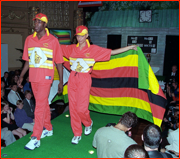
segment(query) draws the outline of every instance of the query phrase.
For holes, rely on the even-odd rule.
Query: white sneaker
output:
[[[85,135],[89,135],[92,131],[92,129],[93,121],[92,121],[90,126],[89,127],[85,127],[84,132]]]
[[[42,132],[41,138],[43,138],[47,136],[52,136],[53,134],[53,130],[49,131],[46,129],[45,128]]]
[[[79,144],[77,143],[81,140],[81,136],[74,136],[72,139],[71,143],[74,144]]]
[[[28,150],[34,150],[35,148],[40,146],[40,140],[36,140],[38,139],[35,137],[31,137],[31,140],[26,144],[24,148]]]

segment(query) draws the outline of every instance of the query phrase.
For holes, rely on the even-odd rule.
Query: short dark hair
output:
[[[152,124],[150,124],[146,126],[143,132],[144,144],[146,146],[152,149],[158,148],[160,144],[161,140],[161,132],[160,128],[156,125]]]
[[[135,113],[133,113],[129,111],[125,113],[124,113],[120,119],[119,122],[120,123],[128,128],[131,128],[136,126],[138,121],[138,118]]]
[[[149,158],[149,156],[145,149],[141,146],[137,144],[132,144],[134,145],[130,145],[126,150],[124,154],[124,158]]]
[[[10,73],[6,71],[5,73],[4,71],[4,76],[7,72],[8,75]]]
[[[21,100],[17,100],[16,105],[24,104],[23,103],[23,101]]]
[[[7,105],[8,105],[10,104],[6,101],[2,101],[4,102],[1,102],[1,110],[3,110],[3,108]]]
[[[29,92],[32,96],[32,92],[30,90],[26,90],[24,94],[26,96]]]

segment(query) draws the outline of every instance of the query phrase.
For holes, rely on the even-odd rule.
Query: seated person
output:
[[[98,158],[122,158],[124,157],[124,153],[127,148],[128,147],[133,144],[137,144],[133,139],[126,135],[126,132],[130,130],[132,127],[136,126],[138,120],[137,115],[129,111],[124,114],[123,114],[118,123],[114,126],[111,125],[110,127],[103,127],[97,130],[94,136],[93,143],[93,147],[97,148],[97,154]]]
[[[11,86],[11,90],[8,95],[8,101],[12,104],[16,106],[16,103],[18,100],[22,100],[18,92],[17,91],[17,84],[13,83]]]
[[[1,88],[1,102],[6,101],[7,101],[7,99],[5,95],[5,91],[4,88]]]
[[[25,92],[25,99],[23,101],[24,105],[23,108],[25,111],[28,117],[32,117],[30,118],[34,119],[34,115],[35,105],[34,100],[32,100],[32,95],[31,91],[27,90]]]
[[[21,128],[20,128],[15,124],[14,124],[12,120],[14,120],[14,116],[12,112],[12,108],[10,108],[8,103],[6,102],[2,102],[1,105],[1,126],[2,128],[6,127],[10,130],[12,131],[13,135],[17,135],[20,139],[21,138],[26,135],[26,131]]]
[[[132,145],[130,145],[126,150],[124,154],[124,158],[149,158],[148,154],[145,149],[141,146],[136,144]]]
[[[10,86],[9,73],[8,72],[4,72],[4,76],[2,77],[1,78],[1,82],[2,80],[5,84],[5,88],[9,87]]]
[[[15,121],[17,126],[21,128],[26,129],[30,131],[33,131],[34,121],[35,120],[31,118],[27,116],[27,115],[24,109],[23,108],[23,102],[22,100],[18,100],[16,104],[17,108],[14,113]]]
[[[32,92],[31,88],[30,87],[29,77],[26,78],[26,83],[24,84],[23,88],[24,94],[26,90],[28,90]]]
[[[5,142],[6,146],[7,146],[16,141],[16,140],[12,132],[10,130],[9,131],[7,127],[5,127],[1,129],[1,139],[5,140]]]
[[[156,125],[152,124],[150,124],[146,126],[141,137],[142,137],[142,141],[144,141],[144,147],[147,152],[149,156],[149,158],[172,158],[172,156],[170,154],[166,153],[159,152],[158,149],[161,142],[161,132],[160,128]]]

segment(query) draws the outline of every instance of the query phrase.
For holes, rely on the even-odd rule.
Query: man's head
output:
[[[151,149],[157,149],[159,146],[161,142],[161,132],[160,128],[156,125],[152,124],[150,124],[146,126],[143,132],[142,139],[144,142],[144,146],[145,146]]]
[[[34,28],[37,33],[41,32],[41,31],[45,30],[46,26],[47,26],[48,20],[47,16],[44,14],[40,13],[38,14],[33,18],[35,26],[35,28]]]
[[[149,158],[149,156],[145,149],[141,146],[136,144],[132,144],[134,145],[130,145],[126,150],[124,154],[124,158]]]
[[[172,67],[172,72],[175,73],[176,73],[177,69],[177,67],[178,66],[174,65]]]
[[[31,91],[27,90],[25,92],[25,99],[26,97],[29,101],[32,97],[32,95]]]
[[[23,101],[22,100],[18,100],[16,103],[17,108],[22,109],[23,107]]]
[[[1,88],[5,88],[5,82],[3,81],[1,81]]]
[[[17,85],[18,84],[14,83],[11,85],[11,89],[16,92],[17,90]]]
[[[26,78],[26,82],[29,83],[29,76]]]
[[[131,128],[136,126],[138,121],[138,119],[135,113],[133,113],[129,111],[124,114],[122,116],[119,121],[119,123],[123,125],[128,128]]]
[[[4,72],[4,77],[7,78],[8,78],[9,73],[8,72]]]

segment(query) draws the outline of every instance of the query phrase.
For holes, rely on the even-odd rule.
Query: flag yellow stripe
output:
[[[93,68],[93,70],[108,70],[113,69],[119,67],[138,67],[138,55],[128,55],[128,56],[120,58],[109,60],[111,61],[101,62],[96,62]]]
[[[69,61],[67,58],[63,57],[64,61]]]
[[[162,122],[162,120],[157,118],[153,117],[154,124],[160,127]]]
[[[68,93],[68,91],[67,86],[66,84],[63,88],[63,95],[69,94]]]
[[[150,89],[153,94],[158,94],[159,90],[159,84],[157,78],[156,79],[155,75],[152,70],[150,66],[149,64],[149,78],[148,76],[149,80],[149,91]]]
[[[113,103],[113,106],[125,106],[134,107],[145,110],[149,112],[151,112],[151,108],[149,103],[140,99],[136,98],[129,97],[125,97],[111,98],[106,98],[94,96],[90,95],[90,103],[98,104],[106,106],[112,106]]]

